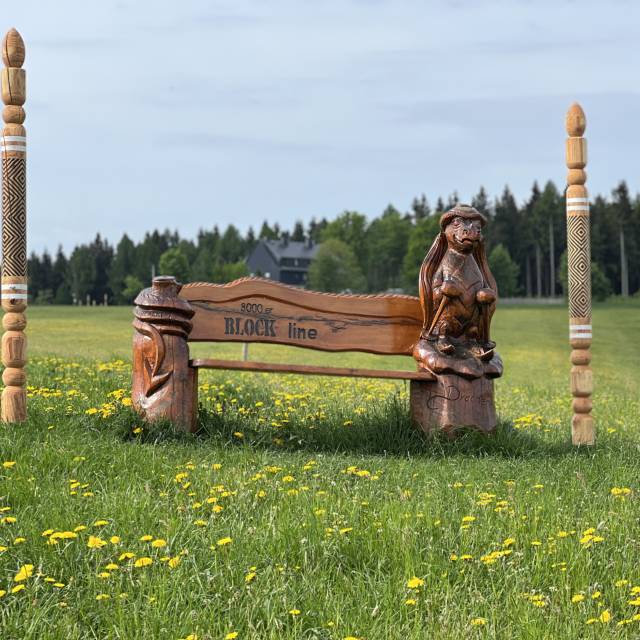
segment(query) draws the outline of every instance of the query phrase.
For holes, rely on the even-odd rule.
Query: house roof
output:
[[[261,240],[266,246],[273,256],[275,260],[279,262],[283,258],[302,259],[300,258],[313,259],[318,250],[319,245],[314,243],[309,244],[308,242],[290,241],[286,242],[282,240]]]

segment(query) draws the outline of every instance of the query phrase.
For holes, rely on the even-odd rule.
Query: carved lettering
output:
[[[260,318],[254,319],[250,318],[232,317],[225,317],[225,335],[272,337],[276,337],[275,319]]]
[[[262,316],[257,318],[229,317],[224,318],[225,325],[224,330],[224,335],[234,336],[278,337],[276,322],[275,318],[267,318]],[[287,327],[287,335],[289,339],[303,341],[318,339],[318,330],[315,328],[311,328],[299,325],[294,321],[289,321]]]
[[[290,339],[303,340],[309,339],[310,340],[315,340],[317,337],[317,329],[309,328],[298,326],[296,322],[288,322],[288,336]]]

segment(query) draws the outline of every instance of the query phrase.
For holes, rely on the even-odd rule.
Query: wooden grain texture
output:
[[[247,361],[231,361],[219,359],[195,359],[191,361],[191,366],[197,368],[232,370],[241,371],[283,373],[346,377],[356,377],[426,381],[435,379],[434,375],[427,371],[419,372],[396,370],[364,369],[336,367],[326,367],[310,365],[284,364]]]
[[[6,67],[15,67],[20,68],[24,63],[26,53],[24,41],[19,33],[15,28],[11,28],[5,35],[2,41],[1,48],[2,61]]]
[[[189,341],[217,341],[277,343],[326,351],[359,351],[377,354],[410,355],[422,327],[423,318],[419,298],[405,295],[338,295],[307,291],[260,278],[244,278],[225,285],[194,283],[184,285],[179,296],[191,304],[195,312]]]
[[[585,186],[586,174],[583,170],[587,161],[586,140],[582,137],[586,128],[586,117],[579,104],[573,104],[566,115],[566,129],[569,136],[566,145],[566,163],[568,170],[566,196],[569,298],[571,361],[572,365],[570,387],[573,398],[572,441],[574,445],[592,445],[595,441],[594,421],[591,415],[593,386],[593,376],[590,364],[591,360],[590,346],[592,341],[591,298],[591,266],[590,223],[588,193]]]
[[[159,277],[154,279],[152,287],[142,291],[135,300],[134,323],[132,389],[132,404],[135,410],[148,421],[169,420],[187,432],[195,430],[197,415],[197,370],[189,366],[189,351],[187,340],[191,325],[192,310],[187,302],[178,298],[179,287],[174,278]]]
[[[26,376],[24,370],[27,359],[27,341],[25,333],[28,288],[27,284],[26,209],[26,131],[23,124],[26,114],[22,106],[26,99],[26,73],[22,67],[25,57],[24,43],[19,33],[12,28],[2,40],[2,58],[5,66],[0,75],[1,95],[5,105],[2,114],[5,125],[0,136],[0,156],[2,168],[2,274],[1,287],[4,334],[2,338],[2,362],[5,368],[2,377],[4,385],[0,415],[2,421],[11,423],[24,421],[27,417]]]
[[[486,433],[492,433],[496,430],[497,420],[494,402],[493,380],[486,377],[467,379],[455,374],[438,375],[433,381],[420,381],[412,380],[410,384],[410,405],[412,420],[426,434],[441,432],[452,435],[459,429],[470,428]]]

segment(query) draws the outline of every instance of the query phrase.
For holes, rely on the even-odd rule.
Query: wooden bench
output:
[[[414,419],[420,423],[419,385],[436,379],[430,372],[260,362],[237,360],[189,358],[188,342],[225,342],[281,344],[329,352],[359,351],[373,354],[410,356],[422,330],[423,316],[419,298],[405,295],[337,295],[304,290],[260,278],[243,278],[227,284],[193,283],[180,286],[173,277],[163,276],[154,279],[152,287],[144,290],[136,297],[132,401],[134,408],[148,420],[167,419],[190,431],[196,430],[198,405],[197,392],[198,368],[245,371],[411,380],[411,408]],[[337,365],[342,360],[336,355]]]

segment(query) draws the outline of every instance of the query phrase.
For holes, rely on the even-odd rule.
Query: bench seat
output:
[[[384,379],[417,380],[429,381],[436,379],[433,374],[427,371],[421,372],[411,371],[351,368],[339,367],[326,367],[309,365],[272,363],[249,361],[233,361],[221,359],[194,359],[189,361],[191,367],[195,368],[257,372],[290,373],[294,374],[349,377],[379,378]]]

